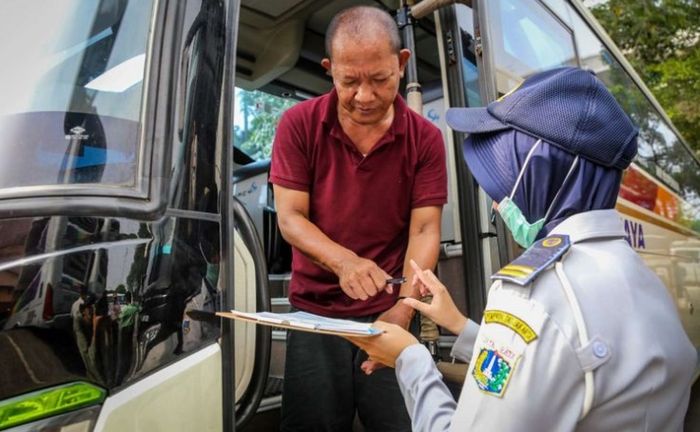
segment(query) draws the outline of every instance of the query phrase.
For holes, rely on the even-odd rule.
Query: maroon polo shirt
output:
[[[309,220],[335,242],[374,262],[392,276],[401,276],[407,244],[411,209],[420,207],[441,206],[447,201],[447,187],[445,153],[441,132],[427,120],[410,110],[399,95],[394,102],[395,115],[391,127],[364,158],[341,128],[337,115],[337,93],[333,90],[327,94],[300,103],[284,112],[276,132],[272,154],[270,181],[282,187],[308,192],[310,196]],[[289,292],[290,303],[298,309],[332,317],[360,317],[385,311],[393,305],[397,294],[381,293],[365,301],[351,299],[341,290],[337,275],[320,267],[294,247]]]

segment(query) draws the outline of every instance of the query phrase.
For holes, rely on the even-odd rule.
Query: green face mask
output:
[[[522,212],[510,197],[505,197],[499,204],[497,209],[506,226],[511,233],[515,241],[524,248],[529,248],[534,242],[538,234],[544,225],[545,218],[540,219],[531,224],[526,219]]]
[[[521,209],[513,202],[513,197],[522,178],[525,170],[535,149],[542,142],[539,139],[533,146],[529,152],[518,176],[510,196],[505,197],[498,205],[497,210],[516,242],[523,247],[527,249],[534,243],[537,236],[543,227],[555,202],[578,162],[578,156],[576,157],[565,178],[560,189],[555,196],[544,217],[532,223],[528,222]]]

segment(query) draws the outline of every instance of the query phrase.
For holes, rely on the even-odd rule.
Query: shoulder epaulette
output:
[[[536,242],[516,259],[490,277],[494,280],[502,280],[525,286],[534,280],[538,275],[552,264],[560,259],[570,247],[569,235],[551,235]]]

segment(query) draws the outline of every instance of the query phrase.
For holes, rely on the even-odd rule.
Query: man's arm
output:
[[[379,292],[386,287],[386,279],[390,277],[385,271],[381,269],[372,261],[358,256],[352,251],[333,241],[309,220],[309,193],[283,187],[276,184],[273,186],[279,226],[282,234],[287,242],[309,257],[318,264],[338,275],[341,289],[351,298],[365,300]]]
[[[412,284],[414,271],[410,264],[411,258],[422,268],[434,269],[438,260],[441,229],[441,216],[442,208],[438,206],[414,208],[411,213],[408,244],[404,262],[403,274],[406,278],[407,282],[401,285],[399,296],[417,298],[421,295]],[[406,329],[415,313],[413,308],[400,301],[382,315],[377,319],[397,324]]]
[[[407,281],[401,287],[399,296],[417,298],[420,294],[412,283],[414,271],[410,264],[411,258],[422,268],[434,268],[438,260],[441,228],[441,206],[429,206],[425,207],[414,208],[411,213],[409,232],[409,239],[404,264],[403,273]],[[414,308],[400,301],[379,316],[377,320],[396,324],[407,330],[411,320],[415,314]],[[383,366],[379,363],[372,360],[366,360],[361,366],[363,371],[368,374]]]

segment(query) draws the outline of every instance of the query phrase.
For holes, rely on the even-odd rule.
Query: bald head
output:
[[[348,38],[356,42],[365,39],[376,40],[379,38],[385,38],[390,47],[392,52],[398,54],[401,49],[401,40],[397,26],[391,15],[384,11],[378,8],[369,6],[356,6],[344,10],[335,15],[331,21],[326,32],[325,47],[327,56],[332,59],[332,52],[334,44],[337,40]]]

